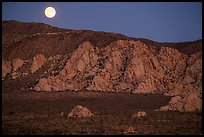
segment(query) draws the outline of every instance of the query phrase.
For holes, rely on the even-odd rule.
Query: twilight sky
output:
[[[153,40],[159,42],[179,42],[197,40],[202,38],[202,2],[2,2],[2,20],[15,20],[25,22],[42,22],[54,26],[62,28],[73,29],[80,29],[100,31],[119,33],[123,34],[127,36],[138,38],[145,38]],[[44,14],[44,9],[49,6],[55,7],[57,13],[55,17],[51,19],[47,18]]]

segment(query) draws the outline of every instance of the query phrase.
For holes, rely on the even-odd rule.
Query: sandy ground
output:
[[[181,135],[195,134],[202,135],[202,113],[193,113],[165,112],[153,111],[160,107],[168,104],[170,97],[166,97],[161,95],[141,94],[143,95],[119,93],[90,92],[86,91],[76,92],[71,91],[59,92],[40,92],[30,91],[14,90],[12,91],[4,89],[2,92],[2,133],[8,135],[20,135],[25,134],[32,135],[51,134],[49,135],[63,134],[68,135],[73,134],[75,135],[80,134],[91,134],[100,135],[115,134],[117,135],[122,134],[163,135],[170,135],[183,134]],[[77,105],[81,105],[90,109],[97,117],[85,118],[67,118],[68,113]],[[147,117],[142,119],[132,118],[132,115],[138,111],[144,111],[147,113]],[[128,132],[128,128],[132,127],[133,130]],[[64,115],[61,115],[63,111]]]

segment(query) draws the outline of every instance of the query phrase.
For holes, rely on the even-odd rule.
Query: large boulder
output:
[[[142,61],[139,57],[136,57],[132,58],[132,59],[128,65],[126,70],[124,74],[124,78],[126,82],[127,81],[129,83],[139,83],[143,77],[145,73],[144,68],[144,66]]]
[[[77,105],[76,107],[72,109],[72,111],[68,114],[68,118],[75,117],[92,117],[95,115],[93,114],[92,114],[90,110],[86,107],[80,106],[82,105]]]
[[[184,109],[184,111],[189,112],[201,111],[202,109],[202,101],[198,94],[193,92],[191,93],[187,96],[185,98],[185,103],[183,107]]]
[[[41,78],[38,83],[34,88],[34,90],[39,91],[51,91],[51,88],[49,84],[48,83],[46,78]]]
[[[21,67],[22,67],[23,63],[24,65],[24,60],[22,60],[17,58],[13,60],[12,59],[13,72],[14,72]]]
[[[33,62],[32,65],[30,69],[31,69],[31,73],[34,73],[39,69],[45,64],[47,60],[45,56],[42,54],[38,54],[33,58]]]
[[[107,62],[106,60],[106,64],[105,65],[107,70],[116,71],[118,71],[123,67],[122,56],[121,52],[118,50],[114,50],[116,51],[112,51],[109,56]],[[108,64],[112,65],[111,66],[111,69],[108,68]]]
[[[160,108],[161,111],[165,111],[170,110],[175,111],[186,112],[190,112],[201,111],[202,109],[202,100],[199,96],[199,94],[195,93],[194,94],[193,92],[183,97],[179,96],[174,96],[176,97],[171,98],[171,100],[168,105],[164,106]]]

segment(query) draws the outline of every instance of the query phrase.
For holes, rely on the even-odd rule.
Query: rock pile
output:
[[[30,66],[30,73],[34,73],[42,68],[46,64],[51,63],[50,69],[43,73],[54,73],[46,77],[40,76],[35,86],[34,84],[34,90],[39,91],[45,91],[84,90],[107,91],[115,92],[138,93],[142,93],[163,94],[168,96],[172,96],[172,99],[168,106],[161,108],[161,110],[195,111],[201,111],[202,106],[201,102],[202,98],[202,51],[195,52],[190,56],[182,53],[175,49],[168,47],[162,47],[158,50],[154,47],[148,46],[139,41],[131,40],[118,40],[100,49],[92,45],[90,41],[86,41],[80,44],[76,50],[68,57],[64,58],[60,55],[47,58],[43,54],[39,54],[34,57]],[[17,58],[11,61],[2,60],[2,79],[6,77],[6,75],[10,73],[14,74],[13,79],[19,76],[17,71],[25,64],[25,61]],[[192,106],[193,103],[197,105]]]
[[[135,118],[143,118],[147,117],[147,115],[145,111],[139,111],[135,113],[132,115],[133,120]]]
[[[59,71],[58,75],[40,79],[34,89],[38,91],[42,90],[47,91],[74,90],[88,90],[107,91],[118,92],[141,93],[157,93],[175,97],[175,96],[187,98],[190,94],[196,92],[198,100],[201,100],[201,96],[202,78],[202,52],[196,52],[189,57],[175,49],[167,47],[163,47],[158,51],[154,48],[149,47],[140,41],[128,40],[118,40],[103,48],[99,49],[95,47],[88,41],[82,43],[73,53],[66,63],[63,69]],[[181,111],[178,107],[174,107],[174,109]],[[188,111],[188,109],[184,109],[183,111]],[[185,98],[183,102],[187,101]]]
[[[179,96],[174,96],[176,97],[171,98],[171,102],[170,100],[169,105],[164,106],[159,109],[162,111],[170,110],[172,111],[189,112],[198,112],[202,110],[202,104],[201,95],[196,94],[196,93],[193,92],[191,93],[190,94],[183,97]]]
[[[25,61],[17,58],[15,59],[11,60],[13,61],[2,60],[2,79],[3,79],[5,78],[7,74],[11,74],[12,72],[12,79],[14,79],[20,75],[21,74],[17,73],[17,70],[23,66]]]

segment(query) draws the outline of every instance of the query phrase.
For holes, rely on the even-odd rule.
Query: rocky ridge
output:
[[[111,92],[123,92],[139,94],[140,93],[163,94],[167,96],[172,96],[172,98],[168,105],[159,109],[162,110],[169,110],[185,112],[192,111],[201,111],[202,107],[202,51],[198,50],[191,54],[185,54],[177,49],[166,46],[156,47],[135,39],[126,38],[122,40],[115,40],[104,45],[106,46],[95,46],[92,41],[86,40],[78,44],[77,48],[73,49],[72,52],[65,52],[56,54],[47,54],[47,52],[42,52],[30,58],[23,58],[23,56],[16,58],[9,56],[2,60],[2,79],[4,80],[11,79],[16,80],[27,77],[32,77],[33,82],[31,82],[32,86],[28,88],[38,91],[46,91],[85,90]],[[8,51],[17,57],[14,50]]]

